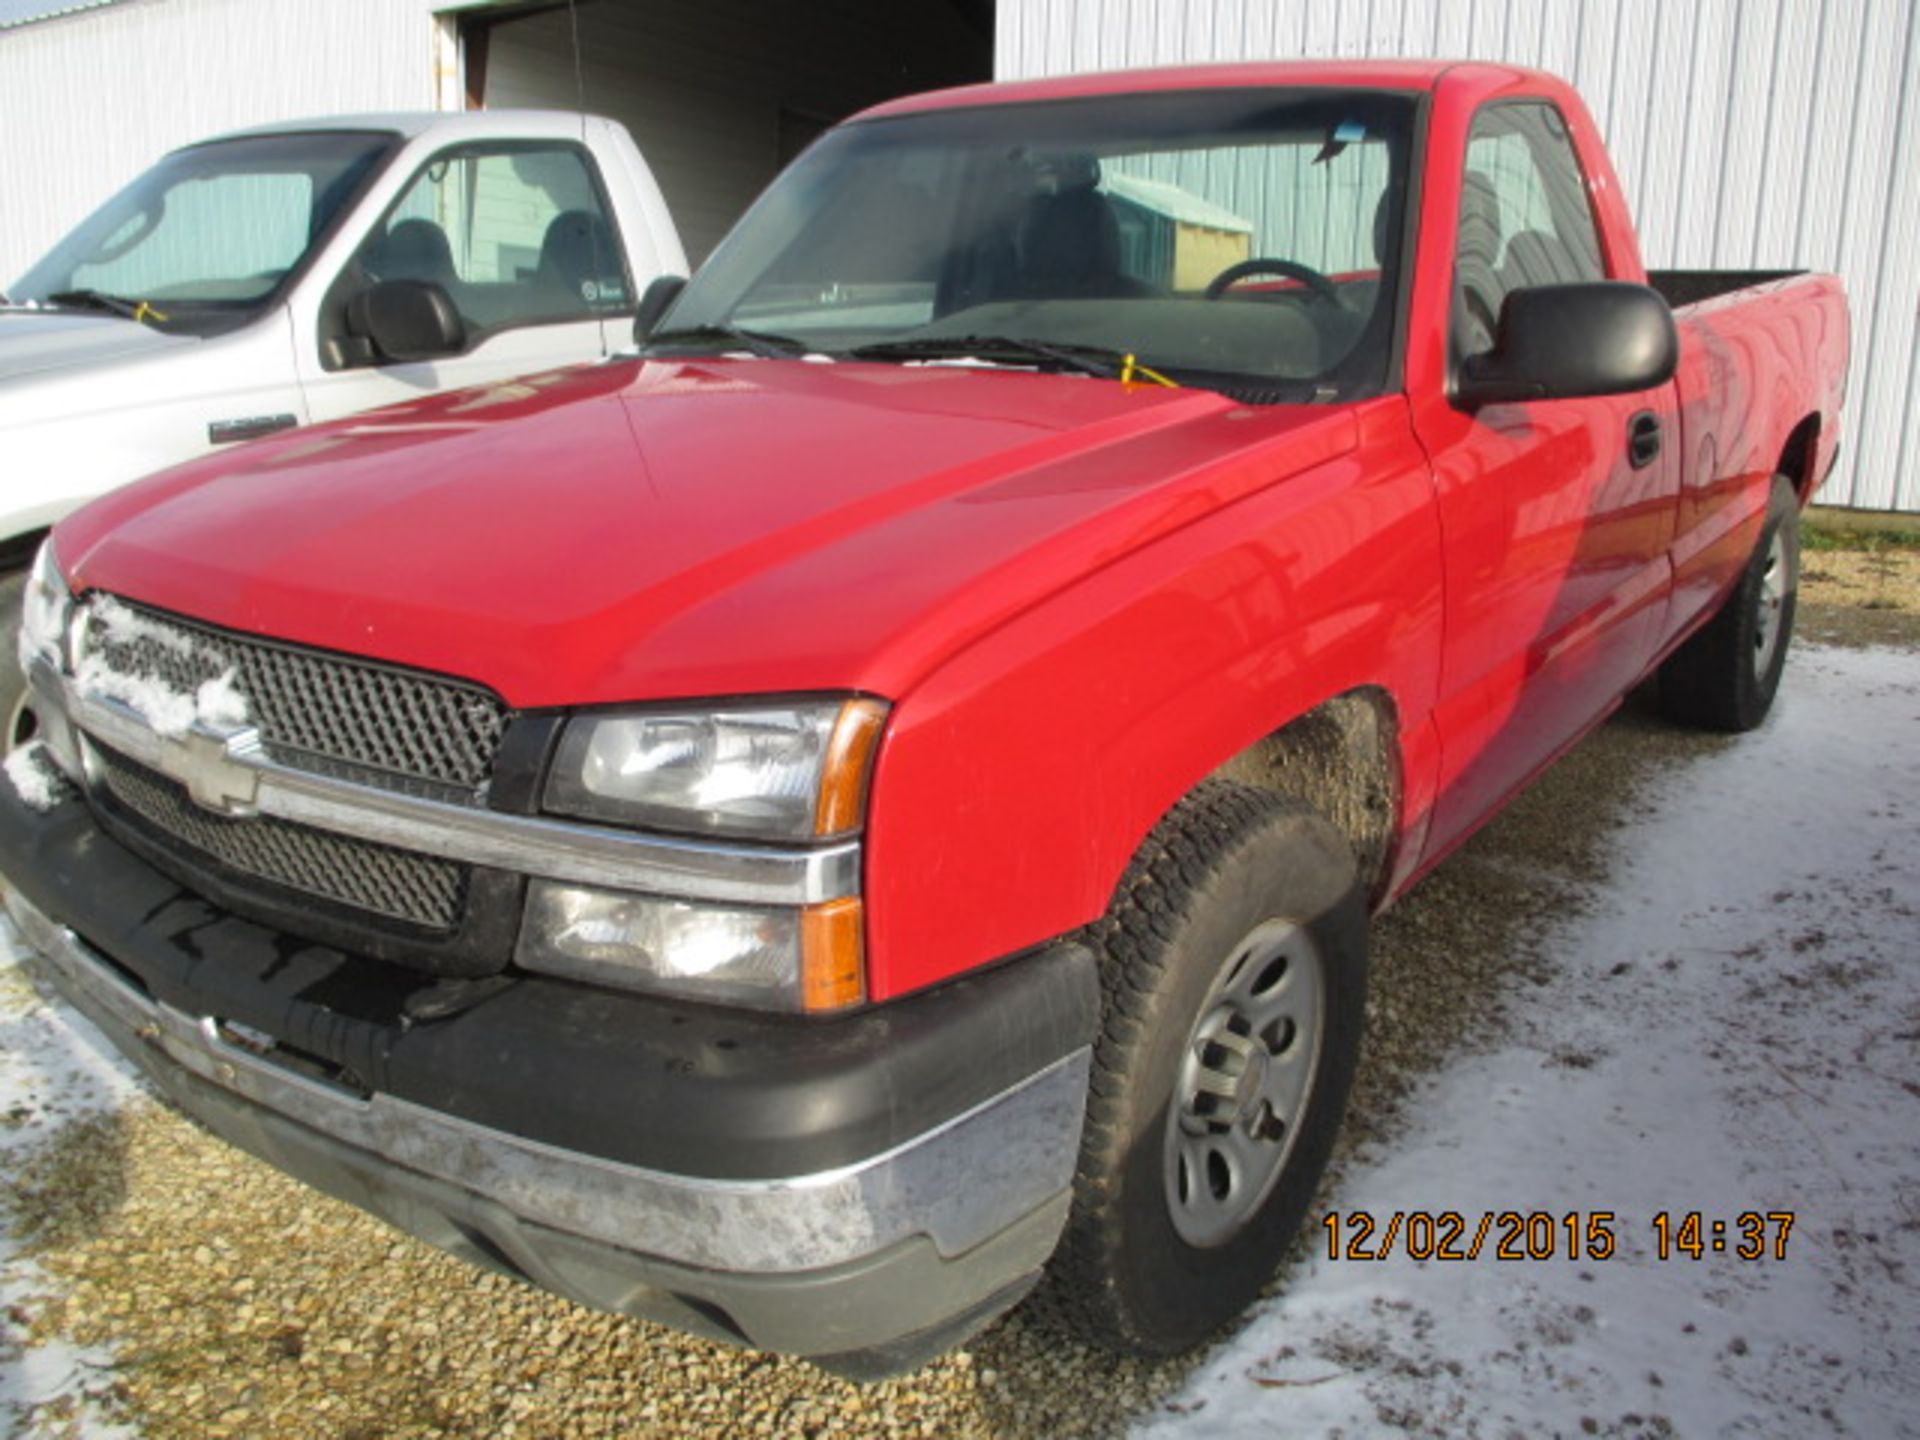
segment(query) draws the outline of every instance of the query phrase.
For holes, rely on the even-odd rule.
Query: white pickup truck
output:
[[[228,134],[169,153],[78,226],[0,296],[0,714],[9,744],[31,727],[14,650],[23,573],[50,524],[94,495],[213,448],[439,391],[599,358],[630,343],[638,297],[657,276],[687,271],[681,243],[649,166],[625,129],[609,119],[572,113],[504,110],[461,114],[378,114],[285,123]]]

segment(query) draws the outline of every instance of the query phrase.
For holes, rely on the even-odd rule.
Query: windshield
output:
[[[853,124],[829,133],[776,181],[689,284],[649,343],[654,354],[701,348],[805,349],[904,362],[966,359],[1120,375],[1140,372],[1259,397],[1331,401],[1379,390],[1387,382],[1414,98],[1403,94],[1261,90],[1182,91],[937,111]]]
[[[328,132],[239,138],[192,147],[167,155],[88,218],[5,293],[12,303],[100,310],[174,331],[204,333],[239,323],[267,302],[322,238],[341,209],[395,142],[393,136],[364,132]]]

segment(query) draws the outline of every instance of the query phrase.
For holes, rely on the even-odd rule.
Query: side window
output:
[[[1583,172],[1563,119],[1555,108],[1539,101],[1490,105],[1476,118],[1468,144],[1456,262],[1453,328],[1457,353],[1468,356],[1491,348],[1506,294],[1532,286],[1605,279],[1598,233]]]
[[[398,279],[430,281],[446,289],[475,337],[519,325],[585,319],[632,309],[622,248],[584,155],[574,146],[463,147],[430,161],[364,245],[353,262],[361,283]]]

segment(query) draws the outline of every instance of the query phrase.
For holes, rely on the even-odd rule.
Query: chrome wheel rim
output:
[[[1777,529],[1766,553],[1761,579],[1754,633],[1754,663],[1756,676],[1765,676],[1781,643],[1785,605],[1792,586],[1791,566],[1784,534]]]
[[[1321,956],[1309,933],[1290,921],[1274,920],[1259,925],[1234,947],[1216,975],[1183,1050],[1169,1106],[1163,1165],[1167,1205],[1176,1234],[1192,1247],[1207,1248],[1227,1243],[1241,1232],[1261,1208],[1287,1164],[1309,1104],[1322,1041],[1325,979]]]

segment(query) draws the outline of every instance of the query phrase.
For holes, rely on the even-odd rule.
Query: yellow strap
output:
[[[150,302],[143,300],[138,303],[132,318],[137,322],[149,320],[159,323],[166,323],[169,317],[152,306]]]
[[[1155,370],[1139,364],[1136,357],[1132,352],[1125,355],[1121,374],[1119,378],[1122,384],[1135,383],[1137,376],[1168,388],[1179,388],[1178,384]]]

